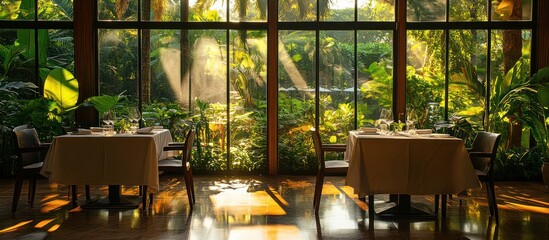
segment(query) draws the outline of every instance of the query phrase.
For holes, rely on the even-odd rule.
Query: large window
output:
[[[20,1],[1,1],[0,6],[0,64],[5,67],[0,68],[0,78],[12,81],[28,81],[40,86],[51,69],[58,68],[65,68],[74,72],[74,62],[72,19],[73,13],[72,1],[24,0]]]
[[[528,21],[532,16],[531,1],[486,1],[482,0],[468,1],[455,0],[447,1],[416,1],[408,0],[407,53],[406,85],[407,109],[415,111],[420,126],[429,128],[438,123],[449,122],[458,118],[465,118],[475,128],[506,132],[506,120],[496,118],[500,112],[492,112],[501,99],[500,94],[506,94],[493,88],[513,68],[530,69],[531,37],[532,22]],[[522,72],[525,76],[530,73]]]
[[[267,68],[266,64],[267,50],[266,0],[244,1],[191,1],[188,6],[182,6],[180,1],[125,1],[103,0],[98,2],[98,8],[99,82],[99,93],[114,95],[122,93],[130,100],[117,110],[122,116],[128,109],[139,107],[142,112],[144,125],[160,125],[171,130],[177,140],[182,141],[188,129],[193,128],[198,132],[193,158],[195,172],[266,172],[267,158],[266,124],[267,120],[266,97]],[[245,28],[237,25],[228,25],[228,20],[238,22],[254,22],[253,26]],[[203,22],[208,22],[208,29],[204,28]]]
[[[316,168],[316,160],[312,146],[310,129],[314,127],[320,130],[323,142],[332,143],[345,143],[348,131],[361,126],[374,125],[382,108],[393,109],[393,38],[396,28],[394,12],[395,6],[392,1],[358,1],[357,5],[352,1],[309,1],[309,4],[300,5],[297,1],[279,1],[278,64],[278,139],[279,173],[312,173]]]
[[[91,66],[95,74],[85,86],[98,86],[91,94],[126,95],[126,100],[115,111],[122,117],[136,107],[143,113],[142,125],[160,125],[171,130],[176,140],[182,140],[187,129],[195,128],[198,133],[192,159],[196,172],[210,173],[231,172],[264,172],[274,169],[283,174],[312,173],[317,167],[309,130],[313,127],[320,130],[323,143],[345,143],[348,131],[360,127],[378,124],[382,108],[393,111],[396,122],[413,116],[419,128],[429,128],[461,118],[466,119],[474,128],[498,131],[508,135],[510,119],[501,117],[501,102],[516,72],[526,77],[531,71],[532,38],[536,33],[535,4],[539,1],[527,0],[354,0],[282,0],[276,1],[258,0],[200,1],[104,0],[94,1],[93,20],[80,24],[92,28],[90,36],[75,36],[77,40],[94,39],[76,43],[97,44],[74,61],[73,33],[82,34],[81,28],[74,29],[73,16],[73,4],[72,0],[20,0],[0,2],[0,76],[2,80],[35,82],[39,87],[50,69],[63,68],[73,71]],[[119,121],[117,126],[124,129],[126,122]]]

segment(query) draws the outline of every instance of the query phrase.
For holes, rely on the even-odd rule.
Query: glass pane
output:
[[[52,21],[59,20],[69,21],[73,19],[73,0],[38,0],[38,14],[39,20],[48,20]]]
[[[141,96],[143,107],[142,114],[145,126],[153,126],[158,125],[170,130],[174,141],[184,142],[188,128],[185,124],[182,124],[184,120],[188,120],[189,114],[189,75],[188,61],[181,63],[181,54],[184,55],[183,59],[187,60],[189,56],[188,49],[188,31],[183,32],[184,36],[181,37],[182,30],[148,30],[144,29],[142,32],[142,41],[141,92]],[[131,105],[137,106],[138,102],[132,102]],[[187,49],[187,51],[182,53],[181,48]],[[183,37],[186,41],[180,42]]]
[[[137,10],[138,0],[99,0],[97,4],[98,6],[98,20],[124,21],[137,21]]]
[[[181,17],[180,0],[165,1],[163,0],[159,1],[141,0],[142,17],[142,21],[180,21]]]
[[[358,58],[358,84],[356,89],[348,88],[343,90],[349,94],[354,94],[354,91],[358,91],[358,97],[357,102],[358,106],[357,127],[370,126],[376,124],[375,120],[379,119],[381,108],[392,109],[393,103],[393,36],[392,31],[358,31],[358,44],[357,48]]]
[[[317,0],[282,0],[278,2],[278,17],[279,21],[284,22],[312,21],[314,21],[318,18],[316,17],[317,13]]]
[[[0,1],[0,20],[35,20],[34,11],[35,10],[34,3],[36,1],[29,1],[14,0],[10,1]]]
[[[448,110],[450,118],[463,117],[470,123],[477,126],[483,126],[483,121],[485,106],[487,63],[487,30],[450,30],[449,81],[449,97]]]
[[[348,0],[332,0],[330,1],[319,1],[319,5],[320,17],[321,21],[354,21],[355,9],[355,2]]]
[[[316,40],[314,31],[279,31],[279,45],[278,54],[279,58],[278,67],[279,90],[278,109],[278,140],[279,168],[280,172],[285,174],[292,173],[313,173],[316,169],[316,157],[309,151],[312,144],[309,131],[315,122],[315,77],[316,71],[315,64],[315,42]]]
[[[492,20],[497,21],[522,20],[532,20],[532,0],[500,0],[498,1],[492,1]]]
[[[191,74],[190,79],[192,106],[193,114],[197,114],[201,117],[195,121],[199,121],[197,145],[205,146],[197,151],[193,158],[198,163],[193,165],[193,171],[216,171],[227,170],[227,140],[228,128],[227,124],[228,120],[227,109],[227,57],[226,42],[227,36],[225,30],[194,30],[189,32],[189,39],[192,49],[190,54],[191,58]]]
[[[149,103],[151,100],[173,102],[181,103],[188,106],[189,102],[188,75],[184,80],[181,76],[181,59],[180,30],[142,30],[142,61],[144,65],[148,61],[149,66],[142,66],[142,88],[144,91],[142,94],[142,100]],[[188,66],[185,72],[188,73]],[[146,90],[148,87],[149,91]],[[148,67],[151,69],[146,69]]]
[[[508,133],[509,127],[509,120],[501,117],[508,108],[504,106],[496,109],[496,106],[501,106],[504,100],[503,96],[508,95],[518,84],[522,80],[530,75],[531,34],[531,30],[492,30],[491,41],[492,39],[491,58],[490,111],[490,121],[489,130],[504,134]],[[509,71],[512,69],[514,70],[510,75]],[[502,82],[506,79],[506,83]]]
[[[128,102],[136,101],[138,96],[138,65],[136,57],[137,55],[137,30],[133,29],[116,30],[110,29],[98,29],[98,36],[99,62],[99,94],[116,95],[123,93],[128,97]]]
[[[417,114],[417,122],[416,127],[421,128],[432,128],[437,121],[444,121],[444,104],[445,86],[445,48],[444,43],[445,35],[443,30],[416,30],[407,32],[407,59],[406,82],[406,105],[409,110]]]
[[[47,44],[47,50],[45,50],[45,58],[41,59],[40,64],[41,67],[46,67],[50,69],[57,68],[64,68],[75,74],[74,69],[74,33],[72,29],[53,29],[43,33],[39,33],[39,47],[43,47],[42,44],[46,46]],[[44,62],[45,59],[48,62]],[[41,43],[44,41],[46,43]]]
[[[11,53],[9,57],[4,56],[0,57],[0,69],[0,79],[3,80],[14,81],[35,82],[35,60],[34,62],[35,57],[34,30],[20,29],[19,30],[13,29],[0,29],[0,45],[5,48],[6,54]]]
[[[263,30],[256,31],[230,31],[230,38],[230,105],[230,170],[248,172],[259,172],[263,173],[267,171],[267,131],[266,133],[267,113],[266,105],[267,97],[267,31]]]
[[[267,19],[267,0],[245,0],[247,1],[239,0],[230,0],[230,20],[236,22],[244,22],[248,21],[265,22]]]
[[[191,11],[189,17],[189,21],[198,22],[223,22],[227,21],[227,2],[223,0],[214,0],[208,1],[194,0],[190,0],[189,4]]]
[[[343,91],[346,89],[354,89],[355,84],[354,69],[354,31],[321,31],[320,34],[319,84],[318,82],[320,98],[320,111],[319,115],[320,119],[320,131],[323,142],[328,143],[345,143],[348,135],[348,131],[355,129],[354,123],[355,115],[354,96],[353,92]]]
[[[395,5],[394,7],[395,1],[393,0],[358,0],[358,21],[395,21]]]
[[[450,21],[487,21],[487,8],[488,0],[450,0]]]
[[[412,22],[424,22],[441,21],[445,21],[446,17],[446,0],[407,0],[407,21]]]

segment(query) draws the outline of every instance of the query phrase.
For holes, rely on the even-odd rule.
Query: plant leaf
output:
[[[44,97],[48,99],[54,100],[60,107],[62,112],[68,111],[75,106],[78,100],[78,82],[71,72],[65,69],[59,68],[51,71],[48,75],[45,81],[44,86]]]

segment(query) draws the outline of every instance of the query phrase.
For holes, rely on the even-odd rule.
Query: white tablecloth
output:
[[[480,187],[480,183],[477,177],[462,140],[457,138],[412,137],[402,136],[374,135],[358,135],[354,132],[349,132],[345,156],[350,162],[345,184],[354,188],[355,193],[362,197],[369,194],[408,194],[413,195],[436,194],[455,194],[467,189]]]
[[[151,134],[121,134],[109,136],[97,135],[66,135],[56,137],[52,142],[40,173],[48,178],[50,182],[68,185],[147,185],[151,191],[155,192],[159,189],[158,166],[158,160],[177,154],[173,152],[164,152],[163,147],[173,140],[168,130],[156,130]]]

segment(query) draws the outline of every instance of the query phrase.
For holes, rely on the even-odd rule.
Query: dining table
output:
[[[82,208],[136,208],[142,200],[137,196],[122,196],[120,185],[133,185],[146,186],[148,192],[157,192],[159,188],[159,181],[158,160],[177,155],[175,151],[163,151],[163,147],[173,141],[170,131],[165,129],[155,129],[149,132],[107,135],[103,134],[87,134],[83,135],[75,134],[58,136],[54,138],[46,156],[40,173],[49,179],[49,182],[67,185],[109,185],[108,197],[86,203]]]
[[[437,217],[410,206],[411,195],[457,194],[467,189],[477,188],[481,186],[470,159],[466,148],[462,139],[457,138],[444,134],[414,134],[400,133],[382,134],[378,132],[365,134],[359,131],[350,131],[347,138],[345,158],[350,161],[345,184],[353,188],[355,194],[362,198],[367,195],[388,194],[399,196],[396,206],[376,214],[383,218],[426,218]]]

